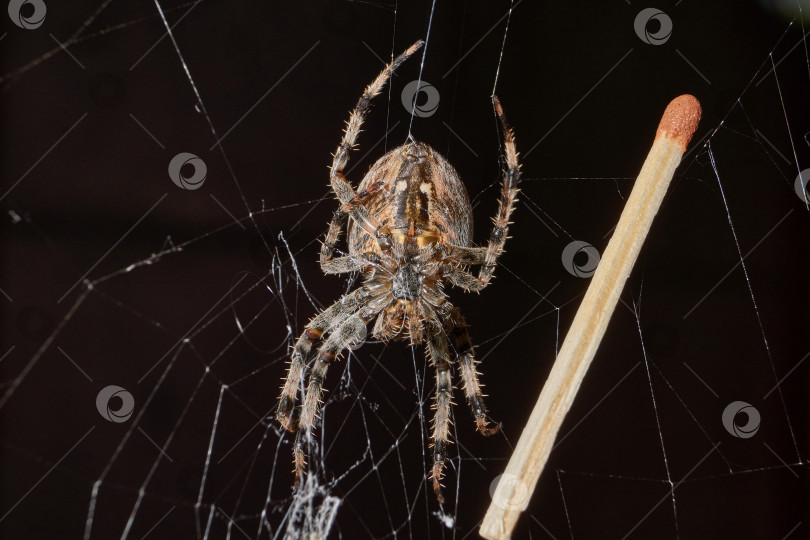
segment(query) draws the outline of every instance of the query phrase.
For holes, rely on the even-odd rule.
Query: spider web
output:
[[[2,481],[0,527],[4,537],[135,538],[472,538],[585,290],[592,264],[606,245],[666,103],[681,92],[696,94],[705,114],[645,247],[515,538],[799,538],[807,535],[808,227],[806,184],[810,146],[808,30],[802,21],[750,2],[659,2],[651,12],[635,1],[609,4],[502,2],[492,6],[380,2],[233,5],[214,1],[129,4],[108,0],[59,6],[46,0],[47,15],[39,28],[21,29],[9,16],[2,31],[4,100],[2,340]],[[301,489],[292,491],[291,440],[272,418],[290,347],[310,317],[358,284],[357,277],[324,277],[315,259],[334,204],[326,168],[349,110],[384,63],[418,38],[428,38],[423,57],[404,63],[375,104],[347,171],[355,185],[374,160],[412,135],[441,151],[457,168],[473,199],[477,241],[486,239],[498,189],[501,141],[488,97],[496,90],[516,133],[525,178],[514,224],[495,282],[480,295],[450,294],[470,324],[493,418],[503,423],[502,435],[480,438],[457,388],[445,504],[439,506],[426,480],[432,457],[429,440],[433,375],[420,348],[367,341],[331,367],[309,475]],[[429,84],[410,111],[403,94],[409,83]],[[182,166],[169,165],[183,151],[201,160]],[[194,179],[202,161],[207,171],[202,186],[177,179]],[[18,7],[27,21],[37,14],[34,2]]]

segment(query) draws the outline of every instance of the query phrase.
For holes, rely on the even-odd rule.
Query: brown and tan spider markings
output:
[[[378,95],[396,68],[423,45],[420,40],[391,62],[366,89],[351,115],[332,163],[330,181],[339,202],[321,249],[320,264],[326,274],[361,272],[365,281],[359,288],[346,295],[311,320],[293,348],[291,362],[278,404],[277,419],[285,429],[297,433],[293,451],[297,484],[306,468],[305,446],[309,443],[319,410],[323,383],[329,364],[347,348],[363,340],[367,325],[375,320],[372,336],[383,341],[409,338],[413,345],[427,342],[427,351],[436,373],[435,414],[432,429],[433,464],[430,476],[438,499],[443,502],[441,487],[448,444],[452,390],[448,336],[452,343],[465,394],[479,432],[487,436],[496,433],[500,426],[490,427],[472,346],[461,311],[449,302],[442,287],[447,283],[469,291],[479,291],[489,284],[508,233],[509,219],[515,205],[520,175],[513,133],[507,126],[499,101],[493,96],[494,108],[503,128],[506,169],[502,178],[501,199],[487,247],[471,247],[472,212],[467,191],[453,168],[441,155],[427,145],[413,140],[387,153],[371,167],[356,191],[342,173],[374,96]],[[313,343],[326,336],[309,370],[309,378],[298,420],[293,416],[297,394],[303,381]],[[335,257],[336,243],[348,218],[348,255]],[[479,273],[473,276],[468,267],[480,265]]]

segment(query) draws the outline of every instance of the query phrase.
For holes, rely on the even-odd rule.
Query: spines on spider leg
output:
[[[397,67],[406,60],[422,46],[423,42],[419,40],[387,65],[372,83],[368,85],[351,114],[346,126],[342,140],[333,158],[332,169],[333,177],[337,172],[341,174],[348,160],[348,156],[356,141],[366,114],[369,109],[371,100],[378,95]],[[342,203],[347,201],[341,199]]]
[[[519,169],[518,156],[519,155],[516,149],[515,139],[513,130],[509,126],[507,122],[500,102],[497,96],[493,95],[493,105],[502,127],[504,134],[505,141],[504,143],[507,166],[511,169]],[[519,178],[514,178],[515,182],[514,187],[519,182]]]
[[[480,374],[476,366],[481,363],[474,356],[474,349],[468,332],[466,322],[458,309],[453,312],[451,320],[454,324],[452,334],[457,355],[463,390],[475,421],[477,430],[484,436],[490,436],[500,432],[500,424],[490,427],[488,417],[488,410],[484,401],[485,396],[482,391],[482,385],[479,378]]]
[[[299,484],[306,470],[306,451],[305,447],[309,442],[312,429],[315,425],[322,403],[323,385],[329,365],[335,360],[339,351],[332,336],[326,341],[317,354],[309,376],[309,381],[303,403],[293,452],[297,486]]]
[[[326,235],[322,244],[319,260],[322,267],[326,265],[333,258],[337,243],[339,239],[347,214],[340,206],[334,213],[329,225]]]
[[[504,173],[501,185],[501,196],[498,211],[494,220],[494,225],[490,237],[485,261],[479,273],[479,279],[482,287],[486,286],[491,279],[497,262],[497,258],[502,254],[505,242],[508,237],[508,227],[511,223],[510,218],[517,201],[518,187],[520,180],[520,165],[518,161],[518,153],[516,149],[514,133],[507,123],[500,103],[497,97],[493,95],[493,104],[497,115],[501,123],[504,133],[504,152],[507,169]]]
[[[312,319],[306,327],[313,330],[326,331],[327,328],[334,327],[346,320],[346,318],[355,313],[361,306],[365,300],[368,294],[363,288],[358,288],[350,293],[341,297],[328,308],[312,318]]]
[[[308,327],[299,338],[294,346],[288,371],[282,390],[276,414],[276,418],[284,429],[293,432],[297,429],[293,416],[293,412],[295,405],[298,388],[302,380],[306,361],[314,341],[320,338],[323,330]]]
[[[441,482],[444,476],[444,470],[447,457],[447,448],[450,442],[449,429],[451,424],[450,413],[452,402],[452,383],[450,375],[450,364],[446,340],[443,329],[439,328],[430,335],[428,342],[428,353],[436,372],[436,391],[433,408],[435,409],[431,439],[433,446],[433,464],[430,477],[436,496],[440,503],[444,502]]]
[[[309,374],[309,379],[300,416],[297,436],[293,451],[297,483],[302,478],[306,468],[306,456],[305,445],[309,442],[321,408],[322,402],[323,385],[329,365],[336,359],[339,353],[360,339],[365,337],[364,331],[367,324],[376,313],[364,307],[360,312],[355,312],[332,331],[317,353],[313,366]],[[364,289],[360,288],[355,292],[359,294]]]
[[[424,41],[418,40],[386,66],[373,82],[366,87],[364,93],[358,101],[357,105],[354,112],[363,115],[368,109],[370,101],[379,94],[386,83],[390,78],[395,70],[406,60],[422,47]],[[347,132],[353,121],[351,117],[347,128]],[[362,122],[362,116],[359,121]]]
[[[435,412],[432,436],[433,444],[433,463],[431,475],[434,491],[440,502],[444,502],[441,482],[444,476],[445,465],[447,458],[447,449],[450,442],[449,429],[451,424],[450,411],[452,404],[452,387],[449,362],[445,361],[435,366],[437,373],[437,390],[434,404]]]
[[[479,280],[483,286],[487,285],[492,278],[498,259],[504,251],[505,242],[509,238],[508,230],[511,223],[510,218],[516,203],[519,189],[515,187],[518,181],[510,178],[515,177],[519,179],[519,172],[515,170],[506,171],[502,187],[502,191],[497,214],[493,221],[493,228],[490,235],[485,261],[481,269]]]
[[[299,338],[293,348],[290,365],[286,379],[282,389],[276,414],[277,419],[284,429],[295,432],[297,427],[293,414],[298,390],[304,375],[306,365],[313,343],[321,338],[326,329],[333,325],[342,323],[345,319],[355,313],[363,301],[367,293],[361,288],[341,298],[312,319],[307,325],[305,330]]]
[[[298,429],[293,451],[293,458],[295,467],[296,485],[299,484],[306,470],[306,456],[305,445],[309,442],[309,438],[320,408],[323,384],[329,364],[335,359],[336,353],[327,341],[318,353],[313,367],[309,375],[309,382],[301,411]]]
[[[348,202],[342,202],[338,208],[334,211],[333,216],[328,225],[327,233],[322,243],[319,261],[322,268],[326,273],[328,263],[333,259],[334,253],[347,219],[350,215],[357,216],[358,212],[357,206],[363,206],[369,198],[379,189],[378,185],[373,186],[368,190],[356,194],[342,173],[337,173],[336,194],[341,201],[349,198]],[[359,222],[363,223],[361,218]]]
[[[306,444],[305,438],[309,434],[303,435],[300,429],[296,434],[293,450],[293,461],[295,478],[294,481],[294,487],[298,488],[302,483],[303,477],[306,472],[306,453],[303,446]]]

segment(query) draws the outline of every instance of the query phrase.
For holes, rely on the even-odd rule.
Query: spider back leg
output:
[[[334,329],[319,350],[309,374],[309,379],[304,400],[293,450],[293,455],[296,477],[296,485],[300,485],[300,481],[306,470],[306,447],[310,441],[312,428],[314,427],[319,413],[324,382],[327,370],[332,361],[339,356],[342,351],[365,337],[365,328],[376,313],[368,309],[364,308],[350,316],[338,327]]]
[[[490,436],[500,431],[501,425],[489,426],[488,411],[484,401],[484,395],[481,390],[482,386],[476,366],[480,362],[475,359],[473,346],[467,330],[467,326],[462,314],[457,308],[453,308],[450,319],[453,326],[450,332],[453,338],[464,392],[474,418],[477,430],[485,436]]]
[[[444,476],[444,471],[448,448],[450,442],[449,429],[451,422],[450,416],[452,401],[452,385],[450,373],[450,359],[444,330],[440,328],[430,334],[428,341],[428,351],[430,359],[436,371],[436,390],[433,408],[435,410],[431,438],[433,449],[433,464],[430,476],[436,496],[440,503],[444,502],[441,482]]]
[[[284,429],[294,432],[297,428],[293,415],[297,393],[303,379],[305,367],[313,344],[316,340],[320,339],[327,330],[342,323],[359,309],[365,294],[365,290],[361,288],[341,298],[310,321],[294,346],[291,356],[291,362],[282,390],[276,414],[277,419]]]

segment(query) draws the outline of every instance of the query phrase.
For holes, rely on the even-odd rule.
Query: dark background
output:
[[[490,484],[505,466],[589,281],[567,273],[559,257],[571,240],[585,240],[603,252],[668,101],[688,91],[703,103],[703,118],[608,330],[515,538],[714,538],[809,538],[807,448],[808,318],[808,211],[794,191],[795,176],[810,162],[807,47],[801,25],[754,2],[522,2],[512,13],[500,63],[508,2],[436,2],[422,78],[441,95],[436,114],[413,121],[413,136],[432,145],[454,164],[475,202],[475,239],[483,244],[495,211],[501,144],[489,97],[499,66],[498,92],[522,153],[524,189],[497,279],[481,295],[450,294],[466,315],[478,351],[492,417],[504,423],[503,434],[487,440],[477,435],[459,390],[445,513],[456,518],[452,529],[442,525],[434,496],[422,484],[429,456],[414,393],[430,396],[433,373],[424,366],[423,351],[402,343],[366,345],[330,371],[322,441],[330,452],[314,466],[331,495],[343,498],[330,538],[472,538],[489,502]],[[349,2],[200,2],[178,23],[193,3],[162,2],[179,48],[223,146],[220,151],[169,37],[152,2],[110,2],[64,52],[54,40],[69,40],[103,3],[47,1],[47,18],[37,30],[23,30],[2,16],[2,298],[0,383],[6,397],[0,410],[0,535],[7,538],[82,537],[95,481],[101,480],[92,521],[92,538],[120,537],[143,488],[129,537],[190,538],[211,516],[210,536],[274,537],[291,500],[290,446],[270,419],[285,368],[286,347],[311,316],[353,285],[344,278],[322,276],[315,257],[335,201],[328,193],[328,165],[352,106],[385,61],[427,34],[431,3]],[[419,76],[419,59],[411,59],[377,100],[349,166],[355,184],[376,157],[406,140],[410,117],[400,102],[402,87]],[[207,164],[206,183],[195,191],[176,188],[167,174],[168,161],[179,152],[193,152]],[[653,5],[672,17],[674,33],[662,46],[643,43],[632,27],[638,11]],[[127,423],[106,422],[96,410],[96,394],[113,383],[134,394],[135,413]],[[760,431],[748,439],[731,437],[720,421],[725,406],[737,400],[751,403],[761,414]],[[201,506],[195,510],[203,471],[208,474]],[[668,478],[677,485],[675,517]],[[206,458],[213,427],[217,429],[208,467]]]

